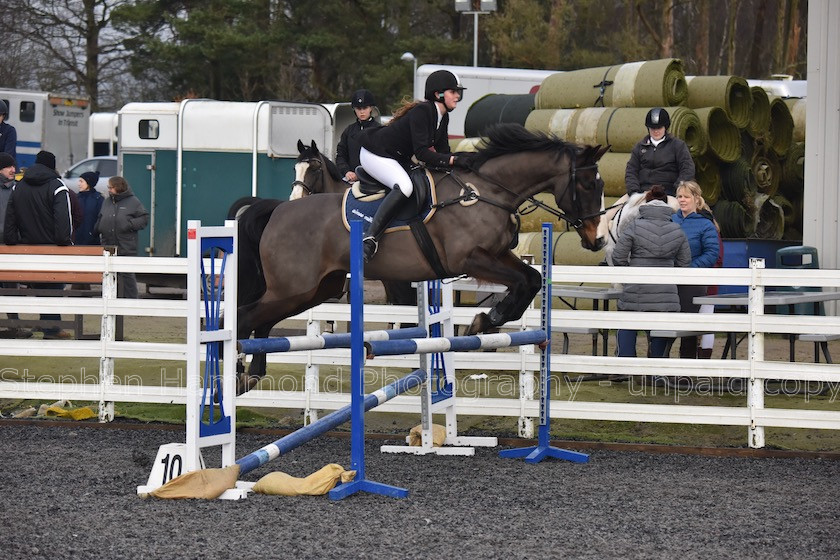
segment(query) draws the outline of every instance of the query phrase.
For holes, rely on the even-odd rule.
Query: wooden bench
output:
[[[83,290],[66,288],[62,290],[29,287],[33,284],[87,284],[101,287],[103,276],[101,272],[73,272],[57,270],[38,271],[28,270],[0,270],[0,283],[10,283],[26,285],[15,287],[0,287],[0,296],[91,297],[101,297],[101,291],[89,289]],[[88,246],[20,245],[0,245],[0,258],[4,255],[53,255],[98,256],[105,251],[111,254],[116,254],[116,247]],[[55,328],[73,331],[76,339],[99,339],[99,333],[85,334],[83,327],[84,315],[76,314],[72,320],[11,319],[7,317],[0,319],[0,328]],[[123,317],[119,315],[116,319],[116,340],[123,340]]]

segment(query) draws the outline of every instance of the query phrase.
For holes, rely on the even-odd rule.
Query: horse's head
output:
[[[576,152],[568,175],[569,179],[567,184],[556,184],[554,192],[557,205],[569,217],[568,221],[576,230],[582,239],[581,244],[584,248],[594,251],[600,250],[606,243],[604,236],[599,234],[599,223],[604,210],[603,194],[604,183],[599,174],[597,162],[609,148],[600,146],[587,146]]]
[[[333,162],[320,152],[314,140],[307,146],[299,139],[297,145],[299,153],[295,165],[295,180],[292,184],[292,192],[289,200],[294,200],[312,194],[327,192],[341,192],[347,185],[334,186],[334,184],[340,182],[341,178],[337,168]]]

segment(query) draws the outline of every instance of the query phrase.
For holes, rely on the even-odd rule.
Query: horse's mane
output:
[[[341,180],[342,176],[339,171],[335,163],[329,158],[322,154],[322,158],[326,165],[327,170],[331,176],[335,180]]]
[[[491,126],[487,129],[476,153],[472,167],[477,168],[490,159],[505,155],[528,151],[555,151],[562,155],[566,155],[573,160],[580,148],[576,144],[564,142],[555,136],[539,132],[531,132],[521,125],[510,123],[502,123]]]
[[[297,162],[320,157],[325,164],[327,171],[334,180],[341,180],[342,176],[339,171],[335,163],[329,158],[318,150],[317,147],[313,148],[312,146],[305,146],[305,150],[298,155]]]

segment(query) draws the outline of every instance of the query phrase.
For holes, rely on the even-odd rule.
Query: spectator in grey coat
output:
[[[138,248],[138,232],[148,225],[149,214],[139,199],[135,196],[126,180],[120,176],[112,176],[108,182],[108,189],[109,195],[103,202],[94,230],[101,235],[102,244],[106,246],[117,246],[117,255],[125,255],[136,256]],[[137,298],[138,292],[135,273],[119,273],[118,278],[118,297]]]
[[[640,207],[639,217],[627,227],[617,241],[612,257],[615,266],[654,267],[688,267],[691,262],[691,251],[686,237],[681,228],[671,221],[672,210],[667,203],[667,196],[662,186],[654,185],[646,195],[646,203]],[[676,284],[625,284],[617,305],[619,310],[650,312],[680,312],[680,302]],[[622,329],[617,332],[618,356],[635,357],[637,331]],[[657,337],[650,340],[649,357],[663,357],[667,340]]]

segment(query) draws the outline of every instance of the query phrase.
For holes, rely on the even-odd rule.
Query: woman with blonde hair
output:
[[[680,225],[688,241],[691,252],[691,268],[709,268],[715,266],[720,254],[720,240],[711,211],[703,198],[700,185],[695,181],[681,181],[676,188],[676,197],[680,209],[672,215],[672,220]],[[693,302],[694,297],[707,295],[708,286],[680,285],[679,290],[681,312],[696,313],[701,307]],[[698,358],[697,337],[682,337],[680,345],[680,358]]]

